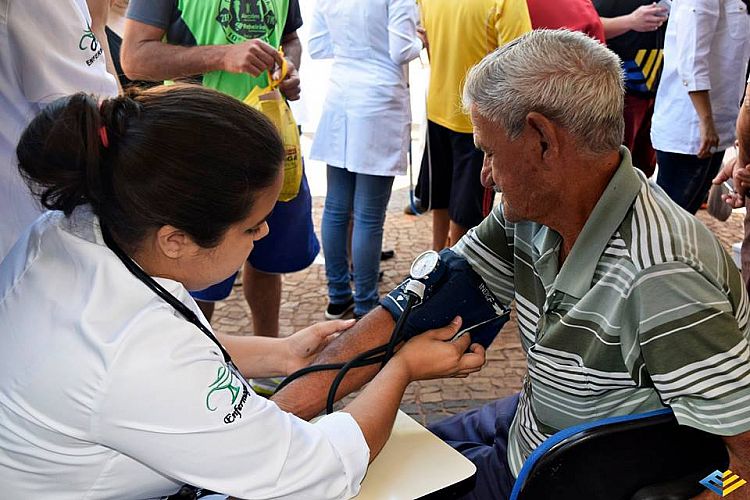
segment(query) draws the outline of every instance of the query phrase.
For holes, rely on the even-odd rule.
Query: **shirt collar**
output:
[[[574,297],[581,298],[590,289],[596,267],[605,248],[613,235],[621,225],[642,186],[642,182],[632,165],[631,153],[624,147],[620,147],[621,163],[598,201],[565,261],[555,282],[555,289]]]

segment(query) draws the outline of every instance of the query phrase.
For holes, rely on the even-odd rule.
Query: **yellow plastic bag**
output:
[[[283,57],[283,51],[280,52],[284,61],[278,79],[269,78],[270,82],[267,87],[255,87],[244,100],[246,104],[260,111],[275,124],[281,136],[285,148],[283,185],[279,197],[279,201],[289,201],[295,198],[299,191],[303,173],[303,167],[298,126],[286,101],[277,88],[279,84],[285,77],[288,71],[286,61]]]

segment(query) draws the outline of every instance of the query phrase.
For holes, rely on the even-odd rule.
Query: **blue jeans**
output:
[[[330,304],[346,303],[352,295],[350,280],[350,271],[347,247],[350,220],[353,212],[353,224],[351,254],[355,288],[354,301],[354,314],[364,315],[378,304],[378,279],[384,220],[394,178],[390,176],[377,176],[350,172],[343,168],[329,166],[327,168],[327,192],[322,221],[322,239]]]
[[[695,214],[705,200],[711,185],[711,181],[716,175],[721,167],[724,151],[714,153],[708,158],[700,159],[694,155],[665,152],[656,150],[658,167],[657,183],[669,196],[675,202],[691,214]]]

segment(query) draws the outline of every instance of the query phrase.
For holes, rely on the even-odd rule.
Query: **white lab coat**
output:
[[[0,262],[20,235],[42,212],[41,206],[33,197],[19,174],[16,153],[16,146],[23,130],[36,114],[48,103],[61,96],[80,91],[107,97],[115,96],[118,91],[114,76],[107,72],[103,50],[88,28],[91,22],[86,0],[0,0],[0,108],[2,115],[0,122]]]
[[[333,57],[329,89],[310,155],[312,159],[323,161],[332,166],[345,168],[351,172],[386,176],[403,175],[406,170],[411,121],[408,90],[404,65],[419,55],[423,45],[416,34],[418,11],[415,0],[319,0],[314,11],[308,49],[312,58],[316,59]]]
[[[750,52],[750,19],[745,4],[740,0],[675,0],[672,7],[664,44],[664,66],[656,98],[651,130],[651,138],[654,149],[667,152],[694,155],[699,151],[701,142],[700,120],[688,92],[708,90],[716,129],[719,139],[717,151],[726,150],[734,144],[736,120],[745,85],[745,71]]]
[[[98,220],[85,205],[66,218],[59,212],[45,212],[18,241],[0,268],[0,496],[13,499],[154,498],[174,493],[184,482],[239,497],[256,499],[349,498],[357,493],[368,464],[369,451],[361,431],[350,414],[337,412],[312,424],[280,410],[273,402],[252,393],[238,376],[228,372],[219,350],[211,340],[131,274],[102,241]],[[162,286],[203,318],[194,301],[179,282],[158,278]]]

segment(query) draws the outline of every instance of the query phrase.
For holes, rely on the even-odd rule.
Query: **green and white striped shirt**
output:
[[[504,303],[509,304],[515,299],[522,344],[527,355],[528,369],[517,412],[510,430],[508,456],[511,471],[517,476],[525,459],[544,440],[557,431],[576,424],[612,416],[640,413],[670,405],[680,423],[725,436],[750,430],[750,383],[748,299],[738,270],[712,233],[697,220],[672,202],[664,192],[632,167],[630,153],[622,148],[622,161],[560,270],[557,263],[562,238],[550,228],[531,222],[508,223],[500,206],[453,248],[465,257]]]

